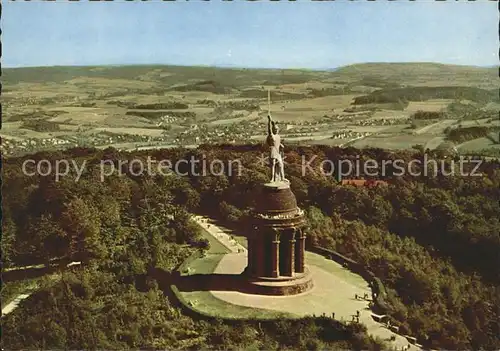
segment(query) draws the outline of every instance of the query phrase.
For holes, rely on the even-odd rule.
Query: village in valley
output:
[[[453,141],[463,153],[479,152],[487,156],[498,156],[499,148],[494,132],[500,127],[494,113],[498,103],[493,91],[494,71],[487,68],[448,67],[457,74],[474,77],[463,86],[451,85],[446,73],[435,75],[429,87],[423,86],[419,77],[393,74],[390,78],[379,76],[377,64],[346,66],[334,71],[322,71],[235,69],[208,67],[200,69],[173,66],[155,67],[91,67],[75,70],[53,67],[37,72],[37,68],[5,69],[3,104],[2,148],[5,156],[13,156],[37,151],[76,147],[114,148],[126,150],[225,143],[241,144],[262,142],[266,116],[270,112],[281,126],[283,137],[289,143],[306,145],[321,144],[336,146],[373,147],[408,149],[417,146],[434,149],[449,138],[450,131],[462,129],[461,134],[472,134]],[[429,75],[440,65],[428,64],[413,64],[423,76]],[[46,74],[58,75],[57,81],[43,80]],[[406,70],[408,64],[394,64],[394,70]],[[438,84],[445,86],[446,92],[433,87]],[[193,69],[200,73],[198,79],[193,77]],[[218,74],[225,79],[208,79]],[[26,72],[32,72],[31,79],[25,79]],[[270,91],[270,103],[266,98]]]

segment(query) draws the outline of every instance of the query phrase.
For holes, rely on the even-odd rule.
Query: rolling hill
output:
[[[365,63],[341,67],[333,71],[324,71],[281,69],[258,69],[154,65],[94,66],[64,66],[42,67],[3,68],[3,83],[9,85],[23,82],[27,83],[62,82],[80,77],[116,79],[125,79],[151,81],[164,85],[185,84],[191,82],[208,80],[215,81],[220,85],[241,87],[259,84],[269,85],[292,84],[300,84],[313,80],[320,81],[333,79],[343,83],[368,80],[418,86],[425,85],[444,85],[475,86],[485,88],[496,88],[498,84],[498,68],[489,68],[431,63]]]

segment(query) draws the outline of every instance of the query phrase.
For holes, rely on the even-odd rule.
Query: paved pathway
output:
[[[11,302],[6,305],[2,307],[2,317],[10,313],[18,307],[21,302],[33,294],[37,289],[33,289],[35,290],[30,290],[29,292],[25,292],[16,296]],[[68,264],[67,263],[67,267],[77,266],[81,265],[81,262],[80,262],[75,261]],[[44,267],[44,265],[37,265],[35,266],[31,266],[21,267],[25,269],[28,268],[35,267],[37,268]],[[17,269],[15,268],[14,268],[10,270]]]
[[[406,338],[393,332],[382,324],[375,321],[372,317],[372,313],[368,306],[370,300],[356,299],[354,295],[363,296],[367,294],[371,297],[371,290],[367,282],[361,277],[346,269],[336,262],[310,252],[306,252],[306,262],[313,276],[314,286],[312,290],[301,294],[290,296],[268,296],[242,293],[233,291],[210,291],[214,296],[221,300],[237,305],[287,312],[302,316],[325,314],[330,317],[334,311],[336,320],[351,321],[354,315],[359,311],[359,321],[366,326],[369,334],[387,340],[391,346],[399,350],[405,349],[410,350],[420,350],[417,346],[411,345]],[[247,251],[244,247],[230,239],[229,235],[215,225],[209,222],[207,218],[199,216],[194,216],[195,221],[224,245],[233,251],[224,256],[216,268],[214,273],[225,274],[240,274],[247,265]],[[395,341],[391,342],[388,341],[390,337],[395,337]]]
[[[20,303],[23,300],[27,298],[32,294],[30,293],[28,294],[21,294],[15,297],[13,301],[12,301],[4,307],[2,307],[2,316],[4,316],[8,314],[14,310]]]
[[[359,321],[367,327],[368,334],[387,340],[393,336],[397,339],[390,344],[400,350],[410,344],[406,338],[395,333],[373,319],[371,310],[368,308],[369,300],[355,298],[356,293],[360,297],[366,294],[372,295],[367,282],[357,275],[344,268],[335,262],[313,253],[307,252],[306,257],[307,265],[313,277],[314,286],[312,290],[301,294],[290,296],[268,296],[242,293],[233,291],[210,291],[214,296],[229,303],[243,306],[287,312],[302,316],[314,315],[318,316],[323,314],[330,316],[335,312],[335,319],[348,322],[353,320],[353,316],[359,311]],[[247,256],[243,253],[231,253],[225,255],[216,268],[215,273],[224,274],[240,274],[247,265]],[[321,263],[321,267],[328,267],[328,270],[321,268],[317,264],[320,259],[328,262]],[[411,345],[409,350],[419,350],[415,346]],[[329,269],[330,265],[335,269]]]

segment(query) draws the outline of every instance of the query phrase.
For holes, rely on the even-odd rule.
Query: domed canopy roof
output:
[[[259,193],[257,198],[255,211],[259,213],[280,213],[296,211],[298,206],[295,196],[291,190],[289,186],[281,186],[274,185],[271,183],[263,186],[261,191]]]
[[[253,216],[252,227],[259,228],[269,227],[282,229],[302,227],[306,224],[304,212],[297,206],[297,202],[295,196],[291,190],[289,183],[280,182],[276,183],[272,182],[264,185],[256,195],[255,207],[253,210]]]

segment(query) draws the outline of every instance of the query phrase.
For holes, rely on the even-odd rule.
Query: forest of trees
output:
[[[341,95],[348,94],[352,92],[350,88],[348,87],[335,87],[333,88],[322,88],[320,89],[308,88],[308,94],[312,97],[322,97],[336,95]]]
[[[99,159],[134,158],[139,155],[121,154],[111,149],[103,151],[78,148],[67,152],[39,153],[32,158],[56,161],[64,157],[89,161],[89,166],[78,183],[68,177],[59,183],[48,177],[27,177],[21,173],[22,158],[10,159],[4,163],[4,182],[10,185],[4,193],[2,251],[4,267],[14,267],[42,263],[53,266],[55,262],[63,267],[70,261],[80,261],[84,263],[81,268],[63,270],[57,282],[52,275],[42,278],[41,288],[13,312],[2,318],[2,342],[5,349],[201,349],[265,349],[273,350],[287,348],[381,350],[382,343],[369,338],[361,325],[346,326],[331,319],[322,317],[259,323],[245,322],[209,322],[182,315],[177,305],[169,297],[168,287],[172,273],[193,251],[206,246],[206,240],[200,237],[199,228],[190,218],[190,213],[200,208],[200,189],[217,191],[217,188],[193,188],[190,179],[175,176],[161,177],[111,176],[104,182],[99,181],[98,164]],[[177,149],[171,157],[184,157]]]
[[[9,122],[15,122],[28,120],[35,119],[40,120],[45,118],[46,119],[52,117],[56,117],[62,114],[66,114],[69,112],[65,111],[58,110],[50,111],[44,111],[38,110],[32,112],[26,113],[10,114],[6,112],[8,111],[4,111],[5,113],[2,117],[6,118]]]
[[[446,109],[449,114],[458,117],[465,116],[468,114],[476,112],[478,109],[477,107],[471,104],[467,104],[463,103],[459,100],[454,101],[448,105]]]
[[[187,104],[179,102],[172,101],[170,102],[157,103],[145,104],[136,104],[128,108],[141,109],[150,109],[154,110],[157,109],[186,109],[189,107]]]
[[[233,101],[229,101],[222,103],[221,107],[227,108],[233,110],[260,111],[260,105],[258,100],[252,99],[254,100]]]
[[[26,129],[27,129],[39,132],[55,132],[60,130],[60,127],[58,123],[49,121],[42,119],[27,119],[22,122],[21,128]]]
[[[489,109],[482,106],[478,106],[475,104],[466,104],[459,101],[454,101],[448,105],[446,111],[449,116],[458,119],[468,120],[489,119],[492,121],[498,119],[498,111],[494,109]]]
[[[197,100],[197,104],[206,105],[210,107],[217,108],[222,108],[230,111],[233,110],[260,111],[260,107],[259,100],[255,99],[235,101],[216,101],[209,99],[205,99],[201,100]]]
[[[460,128],[456,128],[448,130],[446,138],[451,141],[458,143],[462,143],[471,140],[487,136],[494,131],[499,132],[500,128],[496,127],[476,126],[472,126],[470,127]]]
[[[468,100],[481,103],[486,103],[499,100],[498,92],[472,87],[455,87],[451,86],[439,87],[428,87],[410,87],[391,89],[383,89],[377,90],[367,95],[356,97],[354,100],[354,104],[380,103],[385,103],[403,101],[423,101],[431,99],[449,99]]]
[[[446,113],[439,111],[422,111],[420,110],[411,115],[411,119],[417,120],[442,119],[446,117]]]
[[[205,80],[194,83],[185,85],[181,85],[170,88],[171,90],[184,92],[193,91],[199,91],[210,92],[214,94],[227,94],[231,92],[232,88],[227,85],[221,83],[221,82],[213,80]]]
[[[340,333],[337,326],[334,339],[329,339],[324,328],[332,328],[332,321],[308,318],[306,328],[262,330],[252,325],[231,326],[223,323],[212,325],[183,316],[163,298],[153,277],[160,272],[167,275],[201,243],[197,228],[190,220],[189,212],[205,213],[237,226],[243,222],[254,200],[256,188],[268,179],[269,169],[256,161],[264,150],[260,145],[202,145],[197,150],[173,149],[125,152],[76,148],[68,151],[30,155],[31,159],[62,159],[88,160],[86,172],[77,183],[69,175],[58,183],[49,177],[26,177],[21,172],[22,157],[4,161],[3,228],[2,248],[5,265],[10,266],[78,260],[86,263],[81,270],[63,273],[61,282],[47,285],[3,321],[3,341],[6,348],[195,348],[205,345],[212,348],[253,347],[272,349],[291,347],[314,348],[377,348],[381,345],[366,337],[362,330]],[[379,149],[338,148],[322,146],[303,147],[291,146],[287,151],[287,174],[300,206],[306,210],[310,226],[307,246],[318,245],[335,250],[365,265],[382,280],[388,292],[388,314],[402,330],[416,336],[428,347],[450,349],[498,349],[500,345],[500,302],[498,253],[500,249],[499,223],[500,165],[497,161],[482,162],[479,177],[454,175],[396,176],[391,168],[385,170],[384,178],[390,186],[370,188],[340,185],[334,176],[325,175],[320,168],[322,160],[357,159],[394,160],[423,160],[423,153],[412,151],[390,152]],[[167,159],[174,163],[180,159],[241,160],[242,174],[211,176],[134,176],[124,169],[125,177],[109,176],[102,183],[99,178],[99,162],[104,159],[120,160],[144,159],[149,156],[158,160]],[[301,157],[311,161],[311,170],[302,176]],[[191,173],[190,166],[179,171]],[[466,170],[475,167],[465,163]]]

